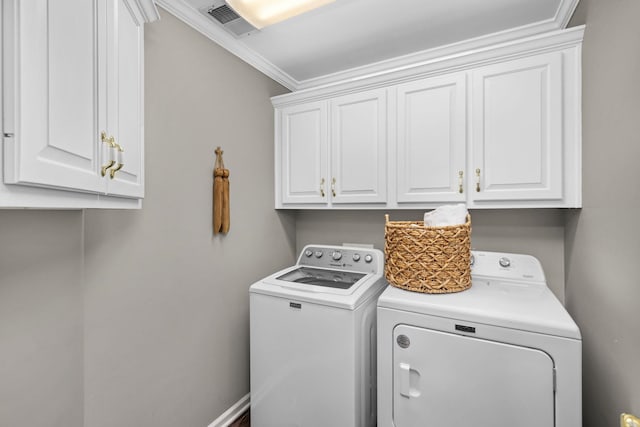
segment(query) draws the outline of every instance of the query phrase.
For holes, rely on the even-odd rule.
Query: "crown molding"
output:
[[[439,58],[444,58],[475,50],[497,45],[565,28],[574,12],[579,0],[563,0],[559,6],[554,17],[550,19],[536,23],[510,29],[446,45],[433,48],[410,54],[362,66],[315,78],[300,81],[297,90],[320,87],[346,81],[354,81],[366,79],[378,75],[392,73],[405,68],[418,66]]]
[[[466,52],[482,49],[515,40],[525,38],[557,29],[553,20],[543,22],[515,28],[483,36],[425,50],[358,67],[319,77],[301,81],[297,88],[298,90],[325,86],[346,81],[356,81],[370,78],[374,76],[392,73],[407,68],[412,68],[437,59],[450,57]]]
[[[299,86],[299,82],[247,47],[232,36],[223,29],[216,26],[206,17],[200,12],[191,6],[183,0],[156,0],[157,4],[176,17],[245,62],[290,90],[296,90]]]
[[[566,27],[580,0],[562,0],[554,17],[544,21],[499,32],[386,60],[306,80],[297,80],[251,49],[222,29],[218,27],[184,0],[154,0],[157,4],[193,28],[245,62],[292,91],[302,90],[334,85],[345,82],[355,82],[369,79],[373,77],[396,73],[401,70],[418,67],[436,61],[510,42],[566,28]],[[134,0],[140,3],[147,3],[153,0]]]
[[[145,23],[150,23],[159,20],[160,16],[155,4],[153,0],[130,0],[130,2],[137,6],[142,18]]]
[[[554,20],[555,20],[558,29],[562,29],[566,28],[578,5],[579,0],[565,0],[561,2],[559,7]]]
[[[272,103],[275,107],[281,107],[298,103],[319,100],[369,89],[373,89],[441,74],[466,70],[473,67],[481,66],[525,56],[578,46],[582,43],[584,35],[585,25],[562,30],[552,31],[525,38],[488,46],[481,49],[474,49],[452,55],[434,58],[430,60],[412,64],[408,66],[355,79],[348,79],[335,83],[303,89],[287,94],[271,97]]]

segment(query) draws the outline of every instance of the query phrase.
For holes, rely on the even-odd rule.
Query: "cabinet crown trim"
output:
[[[277,108],[309,101],[327,99],[331,97],[370,89],[379,88],[414,80],[457,71],[462,71],[475,67],[545,52],[559,50],[571,47],[581,46],[584,37],[585,25],[554,31],[533,36],[449,55],[416,62],[389,71],[371,75],[362,78],[346,80],[324,86],[305,89],[271,98],[273,106]]]
[[[155,3],[154,0],[131,0],[137,7],[141,15],[144,23],[150,23],[156,21],[160,19],[160,15]]]

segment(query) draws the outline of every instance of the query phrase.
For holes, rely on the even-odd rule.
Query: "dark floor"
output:
[[[228,426],[231,427],[250,427],[250,414],[248,410],[247,412],[243,413],[238,419]]]

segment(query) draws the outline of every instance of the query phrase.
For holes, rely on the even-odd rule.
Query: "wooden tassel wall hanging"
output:
[[[213,190],[213,230],[214,234],[223,233],[228,233],[230,226],[230,208],[229,185],[229,170],[224,168],[224,164],[222,156],[223,152],[219,146],[215,149],[216,158],[213,176],[214,177]]]

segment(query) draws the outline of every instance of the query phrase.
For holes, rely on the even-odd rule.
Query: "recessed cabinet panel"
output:
[[[133,197],[142,197],[144,193],[143,176],[143,137],[142,133],[143,99],[143,23],[138,21],[125,0],[109,2],[108,14],[114,16],[108,28],[111,33],[108,38],[110,57],[115,58],[108,63],[110,80],[108,87],[114,89],[109,92],[108,105],[108,127],[122,150],[117,149],[115,153],[117,164],[112,169],[120,168],[112,174],[109,170],[108,194]]]
[[[88,0],[70,0],[63,2],[51,2],[40,0],[26,2],[18,1],[11,4],[13,16],[6,16],[14,27],[12,45],[19,52],[13,52],[15,86],[12,90],[15,96],[20,98],[20,103],[5,106],[10,109],[14,109],[14,137],[5,140],[5,182],[40,186],[66,188],[95,192],[105,187],[97,172],[99,168],[99,136],[97,81],[98,60],[96,50],[98,29],[97,2]]]
[[[327,160],[327,112],[326,103],[320,102],[282,109],[281,118],[282,145],[281,149],[282,161],[282,203],[326,203],[328,187]]]
[[[562,57],[560,52],[480,68],[473,72],[473,124],[472,147],[473,152],[472,183],[480,186],[472,193],[475,201],[493,200],[510,200],[561,199],[563,195],[562,82]]]
[[[387,111],[385,90],[377,90],[339,97],[331,101],[331,194],[333,203],[373,203],[386,201],[386,146],[387,136],[386,131]]]
[[[466,99],[465,73],[459,73],[449,76],[427,79],[401,85],[397,88],[398,121],[397,126],[397,202],[432,202],[465,201],[465,130],[466,122],[465,103]]]

